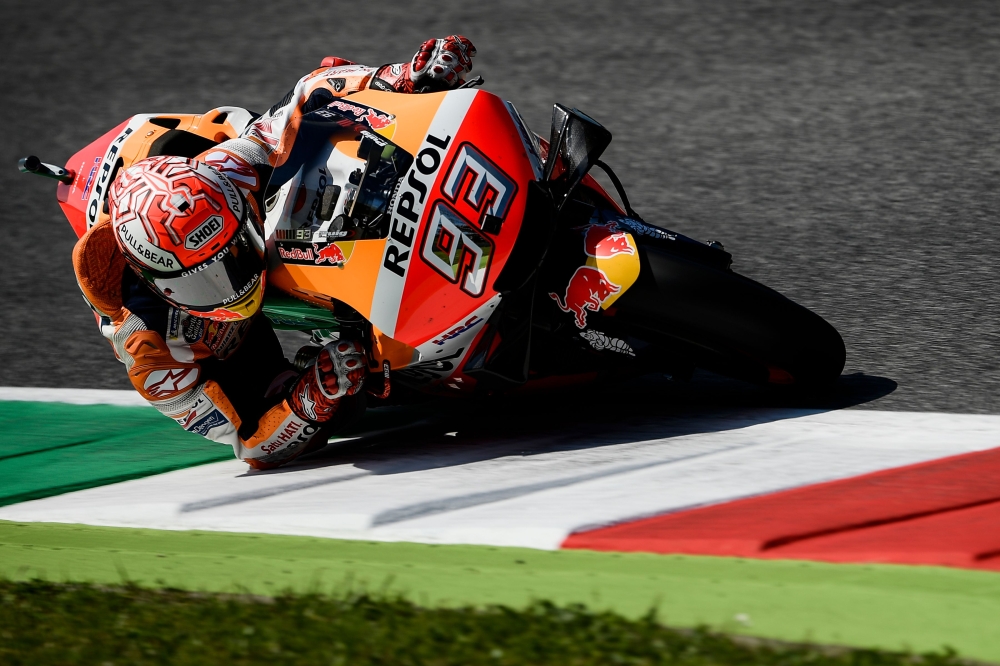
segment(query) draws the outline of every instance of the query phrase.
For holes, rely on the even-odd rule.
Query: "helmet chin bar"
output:
[[[252,290],[234,303],[226,304],[206,312],[193,310],[189,308],[181,307],[192,315],[200,318],[221,321],[232,321],[249,319],[260,310],[263,300],[265,276],[262,272],[260,279]]]

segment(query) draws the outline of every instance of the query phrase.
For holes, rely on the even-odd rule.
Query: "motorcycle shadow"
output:
[[[757,387],[699,370],[689,382],[675,382],[663,376],[649,376],[618,385],[586,385],[564,390],[478,399],[437,399],[420,404],[372,409],[351,431],[322,449],[267,474],[283,474],[305,469],[349,465],[376,475],[397,474],[484,461],[509,456],[532,456],[555,452],[588,449],[734,429],[858,406],[878,399],[894,391],[898,385],[891,379],[859,373],[842,376],[836,384],[822,394]]]

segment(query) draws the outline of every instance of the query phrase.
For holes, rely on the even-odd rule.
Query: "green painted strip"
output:
[[[152,475],[211,462],[232,459],[232,448],[211,442],[183,430],[175,423],[152,408],[6,401],[0,403],[0,506]]]
[[[234,459],[231,447],[215,443],[181,429],[177,424],[154,409],[141,406],[83,405],[41,402],[0,401],[0,507],[11,504],[158,474],[208,463]],[[359,422],[344,432],[343,436],[404,426],[436,412],[431,408],[408,407],[391,407],[368,411]]]
[[[924,651],[951,645],[966,657],[1000,661],[1000,632],[995,630],[1000,613],[1000,575],[988,572],[928,567],[841,565],[793,561],[760,561],[725,558],[563,551],[551,552],[509,548],[342,541],[303,537],[102,528],[74,525],[0,522],[0,575],[15,579],[38,577],[56,581],[122,582],[124,578],[142,585],[210,591],[244,591],[268,594],[288,589],[298,591],[337,591],[349,580],[373,590],[387,587],[427,606],[497,603],[521,608],[533,599],[547,599],[562,604],[580,602],[595,610],[611,609],[634,619],[658,604],[661,620],[677,627],[705,623],[718,629],[773,638]],[[735,619],[741,613],[749,618],[749,626]]]

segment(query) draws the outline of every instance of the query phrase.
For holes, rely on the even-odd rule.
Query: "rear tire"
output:
[[[771,289],[738,274],[675,255],[664,249],[643,244],[640,248],[641,268],[639,279],[615,304],[617,323],[660,345],[664,345],[687,362],[729,376],[758,383],[821,386],[835,381],[844,367],[846,350],[840,334],[822,318]]]

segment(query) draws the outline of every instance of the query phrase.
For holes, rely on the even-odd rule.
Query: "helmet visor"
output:
[[[209,260],[188,270],[166,276],[150,271],[142,271],[149,284],[167,300],[187,309],[196,310],[208,310],[234,303],[257,287],[263,276],[266,264],[263,243],[255,227],[247,221],[227,246]]]

